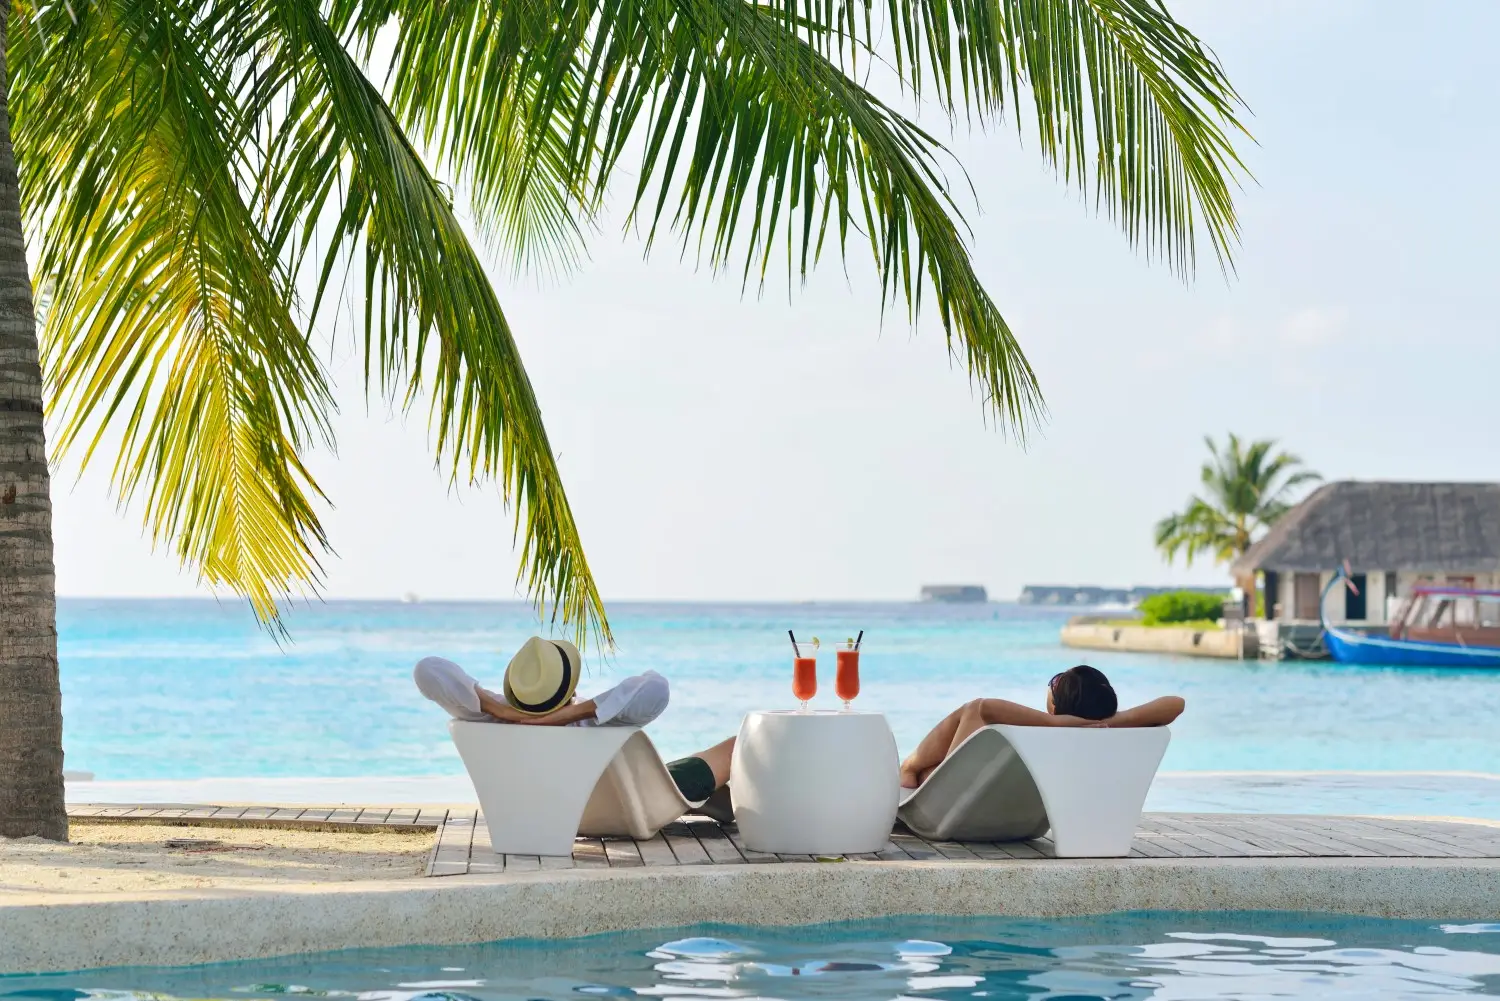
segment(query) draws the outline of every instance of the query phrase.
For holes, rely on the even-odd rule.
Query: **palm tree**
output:
[[[324,498],[303,457],[330,439],[331,389],[310,332],[355,299],[368,391],[429,408],[440,457],[453,477],[497,481],[515,507],[526,591],[554,617],[606,644],[610,633],[533,394],[500,302],[457,216],[457,193],[474,213],[482,239],[519,269],[569,267],[617,187],[648,244],[672,233],[711,267],[762,285],[775,259],[804,280],[825,252],[869,251],[886,302],[915,317],[925,295],[999,426],[1022,434],[1043,408],[1034,374],[973,267],[940,142],[861,82],[879,72],[912,109],[923,101],[978,125],[1031,115],[1043,159],[1096,196],[1136,244],[1187,276],[1204,237],[1224,267],[1238,236],[1232,190],[1243,170],[1233,148],[1240,102],[1212,55],[1155,0],[967,0],[937,6],[735,0],[21,0],[4,4],[19,185],[10,165],[10,118],[0,121],[0,213],[5,287],[0,352],[0,834],[65,836],[47,474],[42,448],[44,387],[58,454],[112,452],[113,490],[209,586],[242,594],[273,629],[283,597],[316,591],[328,542],[318,514]],[[23,222],[34,253],[33,281],[53,295],[37,342],[22,244]]]
[[[1321,474],[1302,468],[1302,459],[1283,451],[1271,454],[1277,443],[1273,440],[1255,441],[1246,446],[1232,432],[1222,451],[1211,437],[1204,437],[1211,457],[1201,468],[1201,479],[1207,499],[1194,494],[1183,511],[1158,521],[1154,540],[1170,564],[1181,549],[1189,566],[1198,553],[1211,553],[1216,563],[1228,563],[1244,553],[1258,536],[1292,508],[1290,497],[1298,487],[1322,480]]]

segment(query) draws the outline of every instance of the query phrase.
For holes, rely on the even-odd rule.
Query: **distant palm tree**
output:
[[[884,301],[914,316],[925,297],[1000,426],[1023,432],[1043,407],[1033,371],[974,268],[940,142],[864,85],[873,72],[903,103],[983,126],[1033,116],[1040,155],[1069,181],[1088,187],[1134,242],[1188,273],[1201,234],[1224,265],[1236,240],[1238,99],[1211,53],[1156,0],[958,0],[950,5],[731,0],[9,0],[0,6],[0,101],[9,96],[0,124],[0,835],[65,834],[44,394],[60,451],[113,452],[113,490],[143,514],[148,533],[214,587],[240,593],[272,624],[286,594],[316,592],[329,543],[319,517],[325,498],[304,461],[311,448],[331,444],[332,388],[310,332],[354,312],[368,392],[429,409],[440,459],[455,478],[495,480],[514,507],[527,592],[564,622],[607,642],[610,633],[530,383],[498,296],[454,209],[460,193],[487,241],[519,270],[570,267],[608,204],[621,204],[651,242],[672,233],[716,270],[735,267],[746,284],[766,281],[774,252],[792,278],[804,278],[824,254],[869,251]],[[38,344],[22,229],[30,236],[36,285],[53,291]]]
[[[1321,474],[1303,468],[1299,457],[1282,451],[1272,456],[1275,440],[1256,441],[1245,447],[1237,436],[1229,433],[1227,445],[1222,451],[1210,437],[1204,437],[1212,459],[1202,466],[1201,479],[1206,497],[1192,495],[1185,510],[1158,521],[1155,532],[1155,543],[1170,563],[1181,549],[1189,566],[1198,553],[1211,553],[1216,563],[1230,562],[1248,549],[1258,535],[1277,521],[1292,507],[1290,496],[1299,486],[1322,480]]]

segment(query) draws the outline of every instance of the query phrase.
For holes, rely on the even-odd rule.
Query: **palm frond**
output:
[[[142,0],[78,6],[76,18],[56,7],[35,10],[12,26],[13,105],[26,220],[39,250],[37,276],[54,294],[41,336],[57,451],[83,445],[82,464],[118,435],[112,482],[124,502],[139,500],[152,540],[170,546],[209,583],[245,594],[263,620],[276,621],[276,600],[288,591],[315,587],[327,541],[314,508],[321,493],[301,460],[303,450],[326,435],[331,402],[323,372],[290,314],[291,285],[242,196],[244,119],[213,55],[225,48],[214,34],[236,26],[192,23],[171,6]]]
[[[1215,506],[1195,496],[1191,499],[1183,512],[1160,520],[1155,529],[1155,543],[1169,562],[1173,562],[1179,550],[1184,554],[1186,565],[1190,567],[1200,553],[1211,553],[1218,562],[1233,556],[1236,537],[1234,524]]]
[[[967,112],[989,120],[1010,110],[1019,130],[1027,102],[1042,155],[1069,179],[1089,188],[1134,244],[1166,259],[1182,275],[1194,269],[1199,231],[1206,236],[1221,266],[1230,266],[1239,231],[1232,193],[1247,172],[1231,140],[1249,135],[1238,119],[1244,106],[1211,51],[1156,0],[888,0],[881,18],[872,0],[833,4],[820,0],[781,0],[763,7],[842,67],[889,57],[900,79],[919,98],[930,93],[953,114]]]
[[[393,61],[391,104],[397,116],[415,130],[415,138],[442,157],[436,166],[451,169],[470,192],[483,237],[509,255],[516,273],[534,270],[565,271],[575,265],[583,251],[584,227],[591,223],[593,205],[583,195],[572,158],[570,124],[578,100],[576,72],[541,77],[521,58],[527,47],[544,42],[557,28],[549,8],[533,0],[502,4],[478,2],[420,5],[403,12]],[[335,11],[334,31],[345,25],[367,51],[385,18],[374,18],[378,6],[359,2]]]
[[[517,500],[515,513],[526,591],[583,636],[588,632],[609,643],[609,630],[533,392],[505,316],[481,264],[457,220],[451,200],[421,160],[378,90],[370,83],[314,0],[267,0],[268,18],[260,30],[282,75],[248,81],[263,95],[256,103],[271,105],[273,96],[285,96],[286,121],[272,145],[262,192],[271,203],[276,239],[310,247],[319,219],[337,218],[337,229],[322,262],[316,304],[325,300],[343,255],[353,247],[362,251],[366,375],[373,387],[400,395],[408,403],[429,399],[439,454],[454,473],[476,481],[497,477],[506,497]]]
[[[1042,409],[1036,381],[1009,327],[975,274],[938,161],[943,149],[934,139],[860,87],[787,26],[774,10],[734,0],[695,0],[682,4],[651,0],[570,0],[554,7],[545,33],[528,21],[527,5],[414,5],[402,15],[396,88],[408,113],[429,133],[456,138],[484,133],[497,112],[471,98],[468,79],[503,80],[534,136],[557,136],[559,122],[566,122],[571,169],[566,186],[587,206],[601,203],[615,174],[639,151],[631,217],[645,223],[649,244],[671,227],[717,271],[738,260],[743,282],[764,282],[774,249],[784,247],[789,270],[805,279],[830,242],[847,258],[850,229],[863,230],[888,303],[903,301],[914,319],[927,292],[938,311],[953,351],[965,361],[989,407],[1008,428],[1022,433]],[[478,158],[475,177],[503,173],[490,149],[450,140],[450,156]],[[458,67],[434,89],[430,70],[440,63]]]

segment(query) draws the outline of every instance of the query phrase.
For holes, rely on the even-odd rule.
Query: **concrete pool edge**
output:
[[[1054,917],[1136,910],[1291,910],[1450,921],[1488,921],[1500,916],[1500,860],[1494,859],[1274,859],[1050,860],[1046,862],[949,862],[740,865],[554,872],[338,884],[285,884],[257,890],[217,889],[130,895],[0,897],[0,973],[55,972],[130,965],[178,966],[367,947],[472,943],[519,937],[562,938],[611,931],[717,922],[757,925],[795,925],[906,913]]]

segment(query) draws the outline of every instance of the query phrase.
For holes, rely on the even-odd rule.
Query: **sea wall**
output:
[[[1201,630],[1189,628],[1135,626],[1112,624],[1094,617],[1076,617],[1062,628],[1061,639],[1064,645],[1079,648],[1161,653],[1232,659],[1258,657],[1259,651],[1255,630]]]

